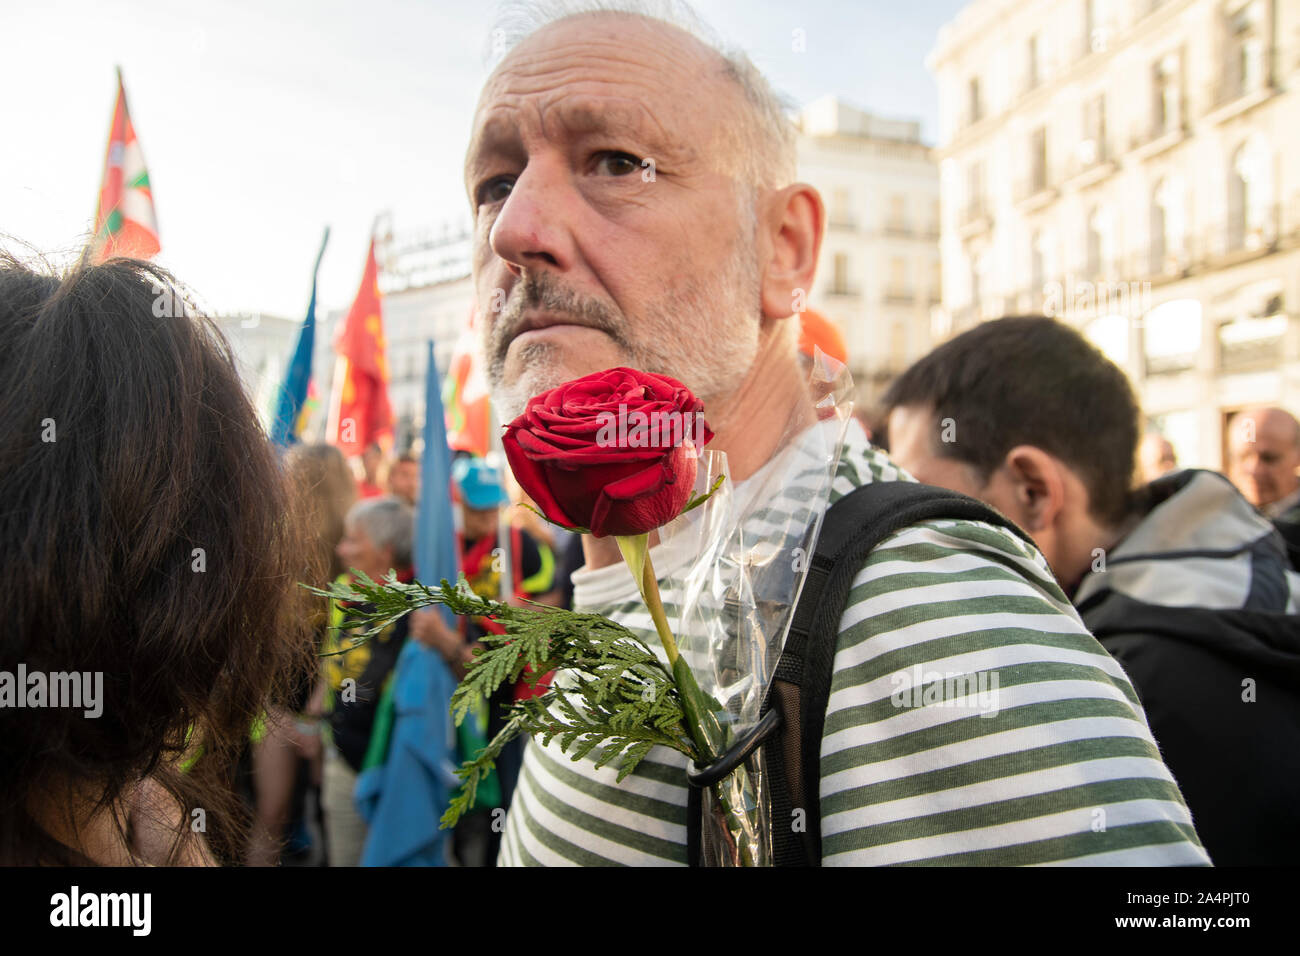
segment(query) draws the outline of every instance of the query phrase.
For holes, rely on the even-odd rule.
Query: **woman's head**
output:
[[[169,273],[145,262],[120,259],[54,276],[0,255],[0,508],[0,587],[5,595],[6,625],[0,635],[0,672],[103,674],[99,717],[66,706],[4,711],[0,718],[0,861],[53,862],[78,858],[66,852],[89,812],[116,811],[146,776],[167,789],[186,815],[200,808],[219,856],[230,850],[228,773],[254,721],[301,664],[310,646],[288,598],[306,562],[284,479],[239,379],[229,347],[212,321],[197,314]],[[179,757],[202,748],[203,756],[187,774],[178,770]]]
[[[286,455],[285,464],[295,502],[303,513],[304,524],[313,546],[313,555],[321,564],[309,580],[312,584],[324,585],[320,578],[327,576],[331,581],[345,570],[335,549],[344,535],[344,520],[356,497],[356,483],[341,451],[336,447],[325,444],[300,444],[292,447]]]
[[[377,580],[392,570],[402,572],[410,568],[412,561],[412,548],[414,525],[414,514],[411,508],[395,498],[383,497],[362,500],[352,507],[346,518],[344,536],[337,549],[340,557],[347,568],[358,570]]]

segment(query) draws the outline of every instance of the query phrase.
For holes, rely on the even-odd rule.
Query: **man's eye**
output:
[[[504,200],[509,195],[513,185],[514,178],[510,176],[499,176],[485,182],[479,189],[477,198],[479,205],[494,203]]]
[[[610,151],[598,154],[595,169],[599,173],[614,176],[625,176],[635,172],[642,168],[641,160],[630,154],[614,151]]]

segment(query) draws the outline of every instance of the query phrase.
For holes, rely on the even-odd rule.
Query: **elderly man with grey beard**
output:
[[[826,218],[819,193],[796,178],[793,132],[778,99],[744,55],[725,51],[682,4],[593,11],[580,4],[509,7],[495,35],[502,55],[481,92],[464,168],[474,220],[473,278],[491,387],[503,421],[516,415],[531,396],[585,374],[622,365],[676,377],[702,399],[739,495],[758,486],[785,443],[817,423],[797,355],[797,308],[812,285]],[[1176,784],[1163,763],[1125,674],[1084,628],[1037,551],[1005,529],[978,522],[944,520],[909,526],[885,539],[860,567],[840,623],[819,768],[822,860],[826,865],[1090,863],[1176,865],[1208,863]],[[507,865],[687,864],[688,800],[685,757],[658,747],[627,777],[530,742],[498,861]],[[574,575],[575,606],[627,623],[651,648],[660,648],[613,540],[585,537],[585,567]],[[1000,707],[984,717],[942,706],[891,707],[891,675],[920,669],[1000,675]],[[831,489],[832,501],[869,482],[911,481],[852,423]],[[684,561],[668,541],[651,550],[670,618]]]

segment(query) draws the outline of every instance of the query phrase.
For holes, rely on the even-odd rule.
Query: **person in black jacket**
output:
[[[1136,491],[1130,488],[1138,439],[1139,408],[1124,374],[1072,328],[1045,317],[1017,317],[986,323],[953,339],[910,367],[885,393],[891,457],[921,480],[972,495],[1001,510],[1031,534],[1089,629],[1126,670],[1141,700],[1150,728],[1192,812],[1194,825],[1215,865],[1294,864],[1300,833],[1300,576],[1290,570],[1281,537],[1223,475],[1203,470],[1175,471]],[[1126,771],[1118,760],[1106,771],[1122,778]]]

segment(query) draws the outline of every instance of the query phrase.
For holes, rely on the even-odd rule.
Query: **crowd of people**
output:
[[[1291,861],[1300,842],[1300,637],[1297,632],[1300,424],[1282,409],[1245,409],[1233,423],[1228,477],[1175,466],[1171,447],[1141,434],[1141,411],[1124,374],[1066,324],[1032,315],[987,322],[941,345],[891,384],[875,429],[848,421],[828,499],[921,480],[985,500],[1015,525],[937,515],[895,530],[860,560],[825,656],[832,694],[809,742],[806,800],[819,801],[817,863],[1202,865]],[[418,641],[459,677],[492,622],[413,613],[361,645],[350,641],[357,609],[303,590],[359,572],[410,579],[420,497],[455,495],[460,569],[481,595],[578,607],[622,623],[653,648],[660,646],[614,540],[563,534],[516,508],[509,475],[486,459],[458,458],[450,489],[423,487],[417,459],[370,446],[355,464],[327,445],[298,445],[282,455],[268,442],[217,326],[195,310],[159,318],[152,306],[159,287],[186,294],[166,271],[139,260],[83,261],[61,273],[0,257],[0,581],[12,615],[0,645],[0,671],[103,676],[97,711],[39,704],[4,710],[0,749],[0,863],[193,864],[360,863],[372,830],[357,804],[357,784],[385,751],[384,697],[404,649]],[[816,189],[797,181],[793,138],[777,97],[745,56],[725,50],[694,23],[608,10],[543,16],[535,10],[501,33],[500,59],[484,88],[464,168],[474,212],[474,279],[487,377],[501,421],[511,420],[530,396],[594,371],[626,365],[677,377],[702,401],[738,498],[769,490],[736,531],[742,538],[797,511],[816,494],[812,472],[784,475],[781,452],[825,417],[809,395],[809,375],[847,357],[832,323],[807,319],[792,293],[813,288],[825,213]],[[692,803],[683,754],[658,747],[629,774],[533,740],[506,751],[439,862],[466,864],[690,864]],[[1000,706],[976,716],[949,701],[893,702],[891,675],[916,671],[993,676]],[[474,754],[525,687],[508,688],[460,732],[460,755]],[[653,546],[665,609],[685,600],[672,574],[691,560],[681,536]],[[652,152],[657,176],[639,175]]]

